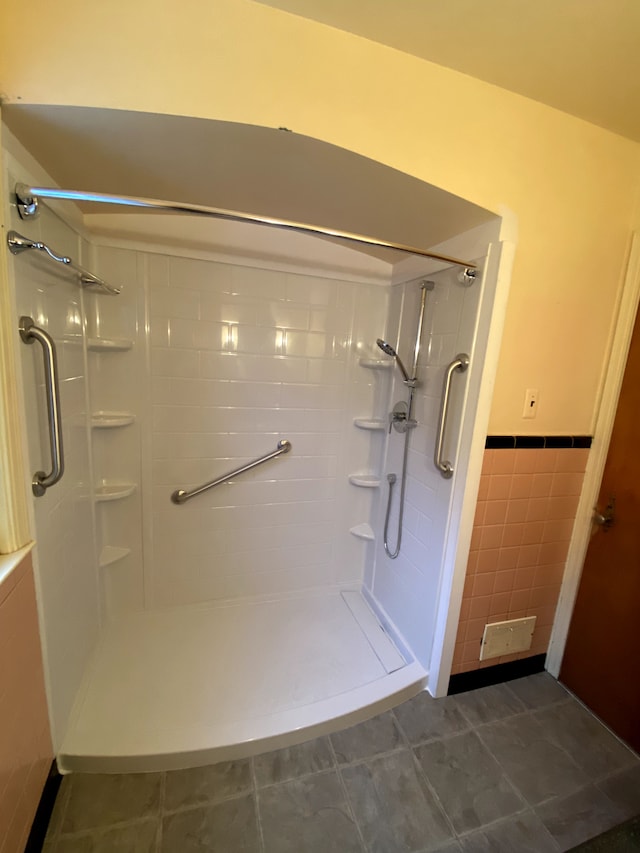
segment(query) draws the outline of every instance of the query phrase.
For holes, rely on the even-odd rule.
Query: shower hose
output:
[[[410,429],[408,427],[404,434],[404,446],[400,490],[400,499],[398,521],[396,545],[395,550],[391,550],[388,540],[388,531],[394,486],[397,479],[396,474],[392,473],[388,474],[387,478],[389,485],[388,498],[384,528],[384,549],[386,553],[391,559],[395,559],[399,555],[401,546],[405,493],[407,460]]]

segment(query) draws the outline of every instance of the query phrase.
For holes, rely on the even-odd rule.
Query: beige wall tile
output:
[[[582,449],[485,450],[478,504],[458,630],[453,672],[458,673],[542,653],[547,649],[589,451]],[[531,649],[525,653],[500,657],[480,662],[480,641],[485,623],[527,616],[535,615],[537,620]]]
[[[0,850],[4,853],[23,850],[53,756],[49,728],[31,559],[28,555],[0,586],[0,841]]]

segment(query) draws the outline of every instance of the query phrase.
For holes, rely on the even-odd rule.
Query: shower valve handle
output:
[[[404,434],[407,430],[417,427],[417,421],[408,417],[408,407],[407,403],[403,401],[398,401],[389,415],[389,435],[392,427],[397,431]]]

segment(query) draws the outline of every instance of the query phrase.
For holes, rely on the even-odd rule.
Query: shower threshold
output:
[[[393,644],[358,591],[333,591],[276,599],[215,605],[200,605],[131,614],[107,625],[80,689],[58,760],[61,772],[139,772],[192,767],[283,748],[367,719],[418,693],[426,684],[426,672],[416,661],[406,660]]]

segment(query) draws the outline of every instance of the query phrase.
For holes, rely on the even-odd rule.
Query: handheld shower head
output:
[[[395,358],[399,368],[403,375],[405,382],[412,382],[400,358],[394,348],[387,342],[379,338],[378,338],[376,342],[379,348],[386,354]]]
[[[393,347],[387,342],[379,338],[378,338],[376,342],[379,348],[386,354],[391,356],[395,358],[397,354]]]

